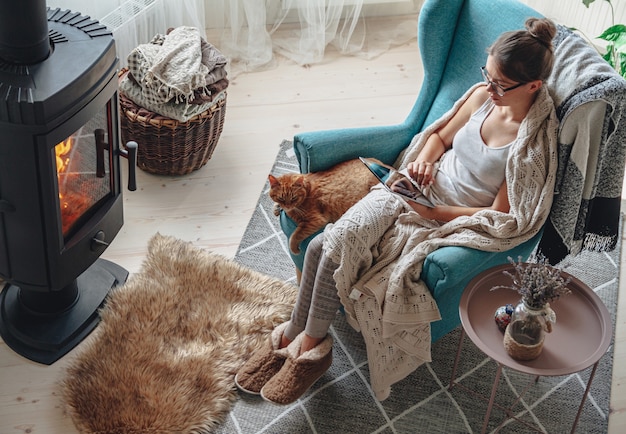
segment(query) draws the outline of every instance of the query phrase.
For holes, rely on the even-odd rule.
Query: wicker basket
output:
[[[138,106],[124,95],[120,95],[121,127],[122,142],[134,141],[138,143],[137,163],[138,167],[147,172],[162,175],[184,175],[196,170],[205,165],[211,157],[222,131],[225,116],[226,104],[226,97],[212,106],[207,110],[186,122],[182,122],[158,115]]]

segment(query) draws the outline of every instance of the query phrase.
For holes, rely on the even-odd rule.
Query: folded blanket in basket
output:
[[[229,86],[229,81],[226,77],[226,73],[225,68],[221,67],[215,69],[211,74],[215,76],[219,76],[224,77],[213,83],[206,86],[206,88],[194,90],[194,97],[191,99],[185,102],[189,104],[202,104],[213,101],[217,95],[223,92]],[[135,86],[141,89],[141,87],[132,74],[127,70],[127,74],[124,74],[124,79],[128,79]],[[168,104],[174,102],[171,99]],[[183,102],[179,104],[186,104]]]
[[[150,43],[138,45],[128,56],[128,67],[134,79],[141,87],[144,98],[149,100],[156,104],[164,104],[172,100],[177,103],[187,103],[194,98],[199,91],[201,95],[208,94],[207,86],[225,78],[226,74],[225,67],[228,61],[214,46],[203,39],[197,28],[184,26],[173,29],[166,36],[156,35]]]
[[[183,103],[175,103],[173,100],[166,103],[155,103],[144,95],[140,86],[135,82],[129,78],[129,74],[125,74],[120,81],[119,86],[120,94],[129,99],[142,108],[146,109],[146,112],[154,112],[155,115],[159,115],[182,122],[186,122],[196,116],[204,112],[225,98],[226,94],[224,90],[216,94],[212,95],[210,100],[200,103],[189,104]]]

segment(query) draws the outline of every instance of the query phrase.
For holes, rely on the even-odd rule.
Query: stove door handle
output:
[[[119,151],[121,156],[127,158],[128,162],[128,190],[133,191],[137,189],[136,177],[137,155],[138,144],[134,141],[128,141],[125,146],[126,149],[120,149]]]

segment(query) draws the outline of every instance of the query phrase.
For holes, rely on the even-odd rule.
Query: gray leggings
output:
[[[308,335],[314,338],[322,338],[326,336],[329,328],[341,304],[337,292],[333,275],[338,265],[325,256],[322,247],[324,238],[323,233],[311,240],[306,251],[298,296],[291,316],[291,320],[283,334],[290,340],[294,340],[298,334],[304,331]]]

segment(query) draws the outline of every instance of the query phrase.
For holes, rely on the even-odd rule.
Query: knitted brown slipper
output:
[[[261,389],[282,367],[287,357],[287,348],[278,349],[283,333],[287,326],[288,321],[276,327],[272,332],[265,346],[251,356],[251,357],[239,370],[235,376],[235,384],[241,391],[255,395],[259,395]]]
[[[280,371],[269,380],[261,390],[261,396],[268,401],[279,404],[290,404],[299,398],[328,370],[332,363],[332,349],[333,341],[330,335],[314,348],[301,354],[299,353],[303,332],[287,347],[288,357]]]

